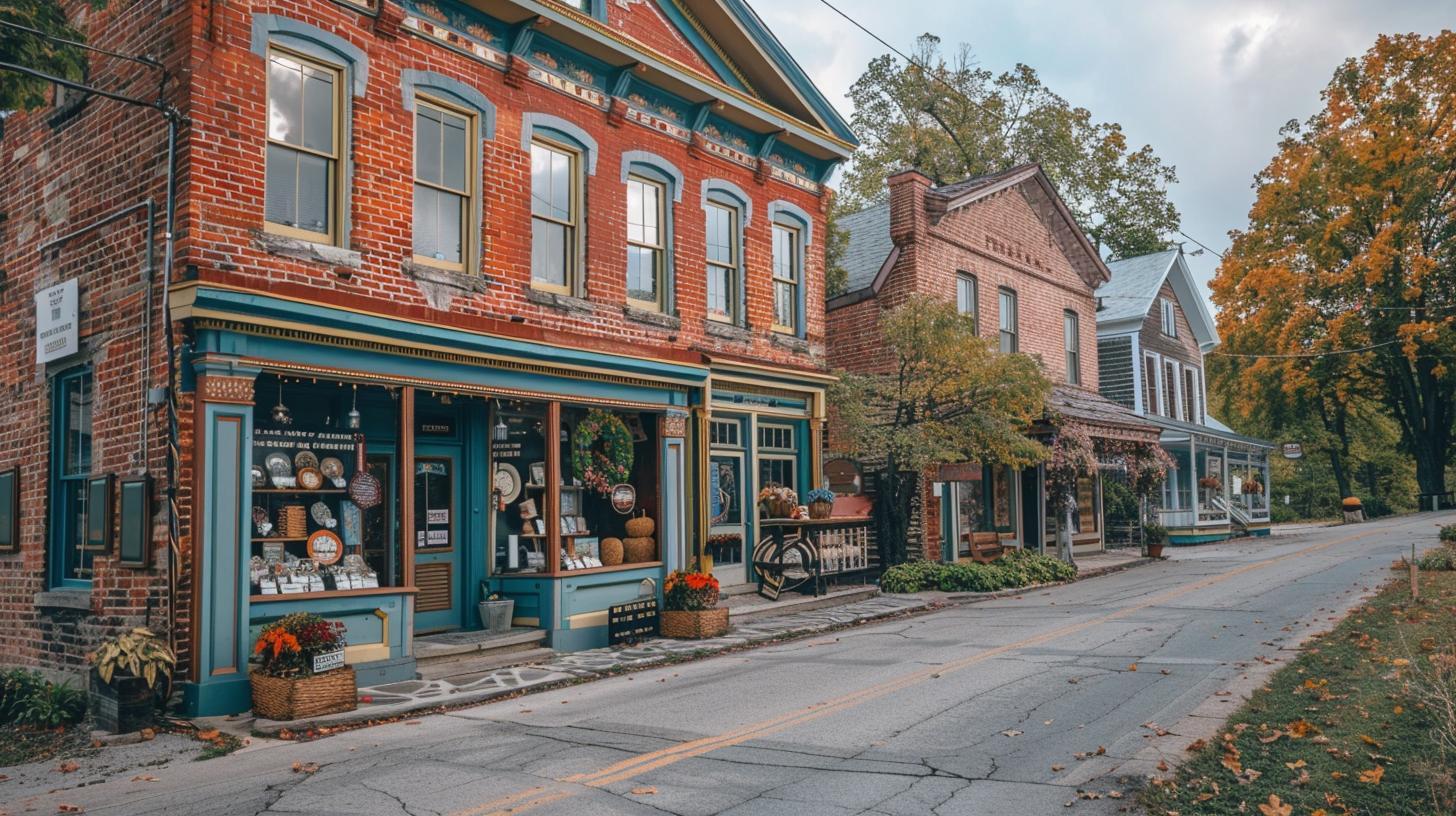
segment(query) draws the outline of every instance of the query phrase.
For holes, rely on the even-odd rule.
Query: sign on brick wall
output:
[[[36,362],[42,364],[73,355],[79,351],[79,331],[78,308],[79,299],[78,280],[73,278],[63,283],[38,292],[35,296],[36,330]]]

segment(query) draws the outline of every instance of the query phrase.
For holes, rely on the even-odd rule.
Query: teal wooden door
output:
[[[416,450],[414,473],[414,573],[416,589],[415,631],[426,632],[460,628],[464,623],[464,558],[465,540],[461,524],[461,478],[457,448],[420,445]]]

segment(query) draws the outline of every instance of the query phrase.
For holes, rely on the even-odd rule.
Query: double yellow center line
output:
[[[773,734],[881,698],[925,681],[960,671],[1013,651],[1039,646],[1104,624],[1252,572],[1374,534],[1376,530],[1368,530],[1243,566],[1147,597],[1140,602],[1094,618],[1052,629],[1018,641],[987,649],[941,665],[920,670],[851,693],[731,730],[627,758],[594,772],[568,776],[551,785],[538,786],[486,802],[478,806],[453,812],[448,816],[502,816],[527,812],[582,792],[582,788],[601,788],[698,756]]]

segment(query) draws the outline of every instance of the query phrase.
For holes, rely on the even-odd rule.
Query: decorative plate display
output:
[[[344,467],[342,461],[338,458],[330,456],[324,458],[319,462],[318,467],[325,477],[331,480],[341,479],[343,476],[343,471]]]
[[[316,490],[322,488],[324,483],[324,477],[322,473],[318,468],[312,467],[303,467],[297,471],[297,480],[299,487],[309,490]]]
[[[521,477],[517,468],[507,463],[498,463],[495,472],[493,486],[500,494],[504,502],[509,503],[519,497],[522,487]]]
[[[318,468],[320,463],[318,457],[310,450],[305,449],[297,452],[292,460],[295,467],[300,470],[307,468]]]
[[[316,563],[327,565],[337,562],[343,556],[343,547],[342,542],[336,534],[328,530],[320,530],[313,533],[309,538],[306,545],[309,557]]]
[[[265,459],[265,466],[269,475],[275,479],[287,477],[292,475],[292,463],[290,459],[287,455],[280,452],[275,452],[269,454]]]
[[[310,515],[314,522],[321,527],[332,529],[336,523],[331,510],[323,501],[318,501],[310,506]]]
[[[266,487],[267,481],[267,475],[263,467],[255,464],[251,468],[251,480],[253,489]]]
[[[635,487],[629,484],[623,483],[612,486],[609,493],[611,504],[614,510],[620,514],[630,514],[636,505],[636,492]]]

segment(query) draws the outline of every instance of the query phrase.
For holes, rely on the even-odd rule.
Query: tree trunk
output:
[[[910,507],[910,494],[905,484],[917,481],[895,470],[891,465],[877,475],[877,488],[875,504],[875,513],[877,525],[877,543],[882,569],[904,562],[906,558]]]

